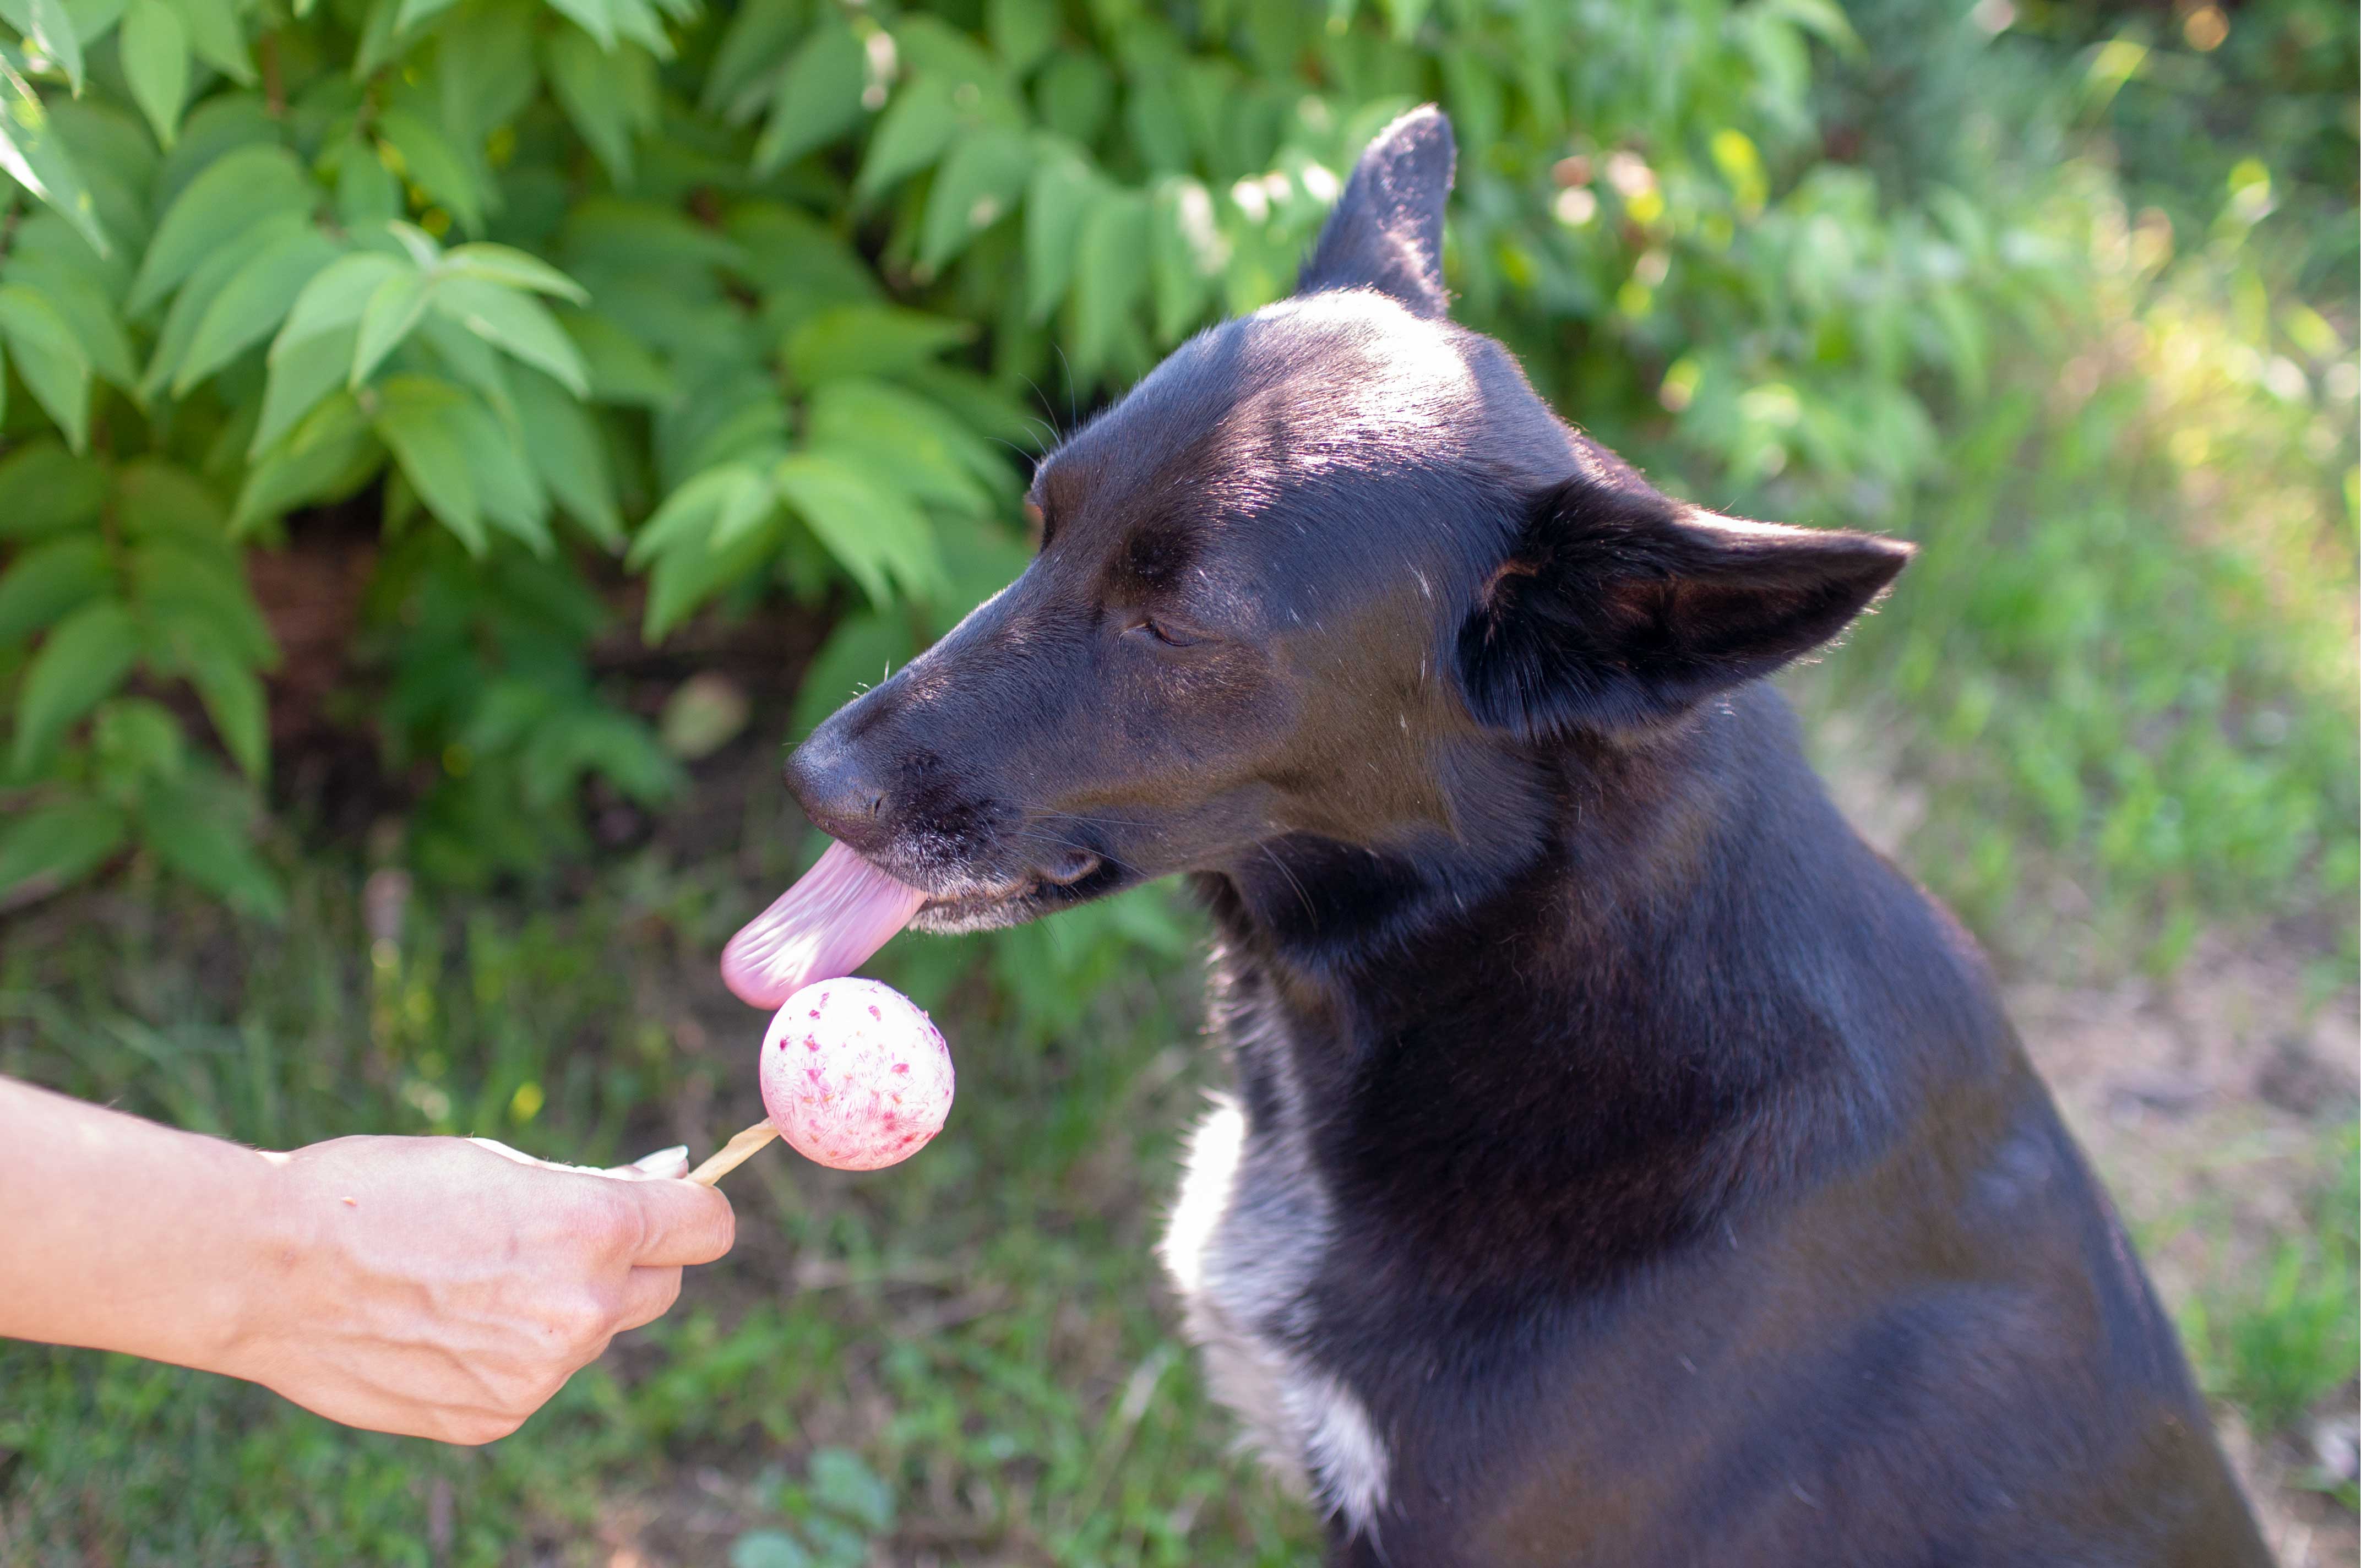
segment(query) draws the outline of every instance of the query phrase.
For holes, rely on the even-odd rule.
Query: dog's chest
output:
[[[1229,1027],[1235,1050],[1277,1087],[1265,1113],[1252,1118],[1235,1100],[1219,1096],[1190,1141],[1181,1187],[1161,1252],[1184,1306],[1186,1333],[1199,1346],[1211,1390],[1244,1422],[1246,1441],[1283,1480],[1356,1530],[1367,1530],[1388,1497],[1389,1452],[1359,1397],[1319,1360],[1320,1328],[1310,1294],[1334,1230],[1334,1204],[1310,1153],[1300,1089],[1283,1037],[1261,1019],[1235,1018]]]

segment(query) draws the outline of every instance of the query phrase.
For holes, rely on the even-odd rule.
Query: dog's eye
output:
[[[1194,645],[1198,639],[1179,631],[1150,618],[1143,618],[1128,629],[1131,632],[1144,634],[1161,645],[1175,648],[1183,648]]]

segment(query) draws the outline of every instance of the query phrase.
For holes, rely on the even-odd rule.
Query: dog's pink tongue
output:
[[[725,983],[742,1002],[774,1010],[804,985],[849,974],[913,918],[928,895],[885,874],[842,843],[831,843],[818,862],[768,909],[737,933],[724,948],[720,968]]]

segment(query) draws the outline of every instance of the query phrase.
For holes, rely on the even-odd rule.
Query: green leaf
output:
[[[1103,183],[1085,159],[1069,150],[1052,149],[1038,160],[1027,192],[1025,219],[1026,309],[1028,320],[1046,322],[1065,296],[1072,280],[1076,243],[1083,220]]]
[[[625,564],[637,569],[656,557],[708,543],[715,518],[728,501],[751,479],[760,483],[760,474],[744,463],[730,463],[697,473],[675,488],[663,502],[632,541]]]
[[[368,478],[379,466],[379,450],[357,401],[350,393],[338,390],[321,402],[250,469],[233,511],[230,527],[234,537],[302,502],[335,498]]]
[[[585,358],[593,398],[600,402],[661,408],[678,400],[679,387],[669,370],[644,345],[605,316],[587,312],[569,312],[559,315],[560,323]]]
[[[423,271],[409,270],[388,277],[372,291],[360,314],[353,361],[347,378],[347,387],[357,389],[387,356],[409,335],[425,312],[435,280]]]
[[[348,326],[304,335],[289,345],[275,343],[269,357],[269,371],[258,421],[247,450],[249,461],[258,457],[328,395],[345,384],[357,345],[357,328]]]
[[[986,9],[987,31],[995,51],[1010,68],[1020,72],[1029,70],[1055,43],[1059,22],[1055,0],[989,0]]]
[[[30,810],[0,828],[0,903],[8,903],[78,882],[116,852],[127,839],[128,822],[121,808],[103,801],[82,798]]]
[[[164,0],[130,0],[117,38],[121,62],[134,99],[165,148],[173,147],[190,88],[191,70],[188,34],[178,12]]]
[[[432,294],[434,310],[516,358],[550,375],[580,399],[589,396],[588,370],[577,350],[547,309],[529,293],[475,277],[445,275],[438,280]]]
[[[399,216],[404,209],[403,194],[397,181],[379,155],[375,144],[357,137],[347,139],[335,155],[336,181],[334,203],[338,222],[348,231],[377,227]]]
[[[607,0],[548,0],[551,7],[572,20],[594,40],[601,51],[612,51],[616,43],[615,21]]]
[[[973,514],[991,510],[994,498],[980,477],[1008,472],[983,444],[939,407],[913,393],[865,378],[829,382],[813,391],[806,433],[810,445],[892,475],[895,484],[922,501]]]
[[[44,297],[21,285],[0,286],[0,334],[13,354],[18,374],[77,453],[87,442],[92,367],[86,354],[62,316]]]
[[[137,317],[179,285],[203,262],[234,243],[241,233],[273,214],[308,212],[313,201],[312,186],[291,153],[274,145],[247,144],[222,155],[192,180],[166,214],[146,252],[125,306],[126,315]]]
[[[225,531],[225,511],[218,495],[191,469],[162,456],[149,455],[129,460],[115,470],[115,519],[130,538],[194,544],[206,552],[231,581],[242,581]]]
[[[779,79],[768,119],[752,152],[752,168],[758,177],[765,175],[851,130],[861,119],[867,71],[865,52],[858,37],[841,22],[832,18],[819,24],[797,49]]]
[[[79,97],[82,91],[84,69],[81,40],[67,11],[59,0],[24,0],[25,25],[20,25],[20,31],[67,74],[71,93]]]
[[[0,645],[14,642],[52,624],[80,607],[108,593],[112,576],[104,543],[93,534],[74,534],[45,543],[24,552],[0,577]]]
[[[292,236],[313,232],[309,216],[292,212],[282,212],[270,215],[240,235],[236,244],[226,246],[204,259],[178,288],[167,308],[142,384],[144,390],[164,391],[172,369],[184,359],[209,307],[252,256]]]
[[[35,438],[0,459],[0,539],[33,540],[85,525],[98,519],[108,488],[107,470],[88,458],[70,454],[55,438]]]
[[[921,598],[943,586],[941,565],[926,516],[900,494],[870,479],[857,468],[818,453],[803,453],[782,459],[772,470],[773,484],[819,541],[878,606],[892,602],[894,583]]]
[[[653,643],[714,596],[762,571],[777,548],[785,517],[774,510],[767,526],[757,529],[726,550],[675,549],[660,556],[651,572],[642,630],[644,640]]]
[[[249,667],[265,668],[277,664],[279,650],[234,558],[225,553],[195,550],[184,543],[158,539],[133,553],[134,602],[143,620],[155,622],[159,632],[164,622],[177,620],[202,629],[203,640]],[[159,663],[179,666],[181,649],[168,640],[150,642]]]
[[[411,181],[434,200],[447,208],[468,232],[479,232],[483,225],[484,194],[467,166],[439,129],[415,115],[398,108],[383,111],[377,118],[379,131],[400,157]]]
[[[110,598],[84,606],[49,633],[27,670],[18,694],[16,725],[11,756],[11,770],[19,777],[28,775],[50,752],[63,734],[94,705],[119,686],[137,661],[140,644],[137,622],[122,602]]]
[[[447,11],[458,0],[401,0],[392,24],[395,35],[404,35]]]
[[[1380,0],[1390,22],[1392,36],[1397,42],[1408,42],[1414,37],[1431,6],[1433,0]]]
[[[605,166],[617,187],[629,187],[634,175],[633,148],[636,136],[653,127],[656,109],[653,60],[644,49],[633,44],[618,44],[609,52],[579,27],[561,27],[543,41],[543,65],[562,109]]]
[[[1156,334],[1159,342],[1170,346],[1204,318],[1231,251],[1216,225],[1212,195],[1201,182],[1186,177],[1166,181],[1154,198],[1151,245]]]
[[[104,280],[91,267],[89,254],[78,237],[72,240],[75,258],[24,247],[25,232],[20,229],[18,248],[6,266],[8,280],[26,284],[45,297],[67,324],[90,358],[95,374],[136,397],[139,380],[129,341]]]
[[[1076,375],[1089,380],[1107,368],[1148,281],[1150,216],[1148,201],[1135,192],[1109,192],[1093,203],[1082,225],[1076,249],[1075,307],[1076,328],[1071,351]]]
[[[544,485],[569,514],[608,549],[620,551],[625,540],[605,442],[587,409],[545,375],[525,369],[515,378],[513,387],[524,446]]]
[[[269,763],[267,706],[264,685],[252,667],[240,660],[227,645],[206,635],[203,627],[183,622],[187,629],[175,639],[176,663],[193,685],[225,749],[243,773],[258,784],[267,776]]]
[[[811,1496],[823,1507],[856,1523],[871,1534],[882,1534],[892,1529],[895,1509],[893,1488],[857,1454],[844,1448],[824,1447],[813,1452],[808,1465]]]
[[[746,1531],[733,1541],[727,1561],[728,1568],[818,1568],[818,1562],[802,1543],[787,1532],[774,1529],[759,1529]]]
[[[577,305],[588,303],[589,292],[567,275],[528,253],[502,245],[478,242],[459,246],[447,252],[443,259],[443,270],[449,274],[560,298]]]
[[[920,265],[937,269],[966,248],[975,236],[1015,209],[1033,166],[1033,155],[1029,140],[1018,132],[994,128],[962,140],[943,162],[928,196],[919,255]]]
[[[110,239],[98,219],[95,205],[74,160],[57,134],[49,110],[5,51],[0,51],[0,170],[64,216],[103,258],[111,254]]]
[[[249,846],[246,830],[247,806],[242,796],[198,775],[177,780],[157,782],[143,793],[137,810],[141,840],[163,864],[249,914],[273,921],[284,917],[285,901],[277,881]]]
[[[936,161],[959,130],[961,115],[953,99],[954,84],[939,77],[920,76],[906,82],[885,109],[871,142],[854,187],[857,196],[871,200],[898,181]]]
[[[314,229],[289,236],[264,248],[234,275],[209,304],[170,382],[173,398],[182,398],[200,380],[278,328],[290,305],[313,280],[339,258],[339,247]]]
[[[816,313],[790,334],[785,350],[788,366],[807,388],[840,377],[884,374],[917,365],[974,336],[972,323],[891,306],[862,303],[840,306]]]
[[[469,481],[487,521],[522,542],[539,554],[548,555],[555,544],[546,526],[550,500],[514,431],[484,404],[470,398],[445,411],[441,417],[457,437]]]
[[[357,326],[368,301],[383,284],[398,277],[416,274],[417,269],[401,258],[377,252],[360,252],[342,256],[313,277],[297,296],[270,349],[273,358],[306,339]]]
[[[723,497],[716,511],[707,549],[723,552],[757,532],[775,516],[780,499],[778,492],[768,477],[748,466],[741,476],[741,482]]]
[[[240,84],[250,87],[258,80],[243,30],[231,0],[170,0],[178,7],[186,25],[190,46],[196,56]]]
[[[802,7],[792,0],[749,0],[738,6],[707,71],[699,100],[700,110],[708,115],[723,115],[733,124],[741,124],[753,112],[751,106],[742,113],[727,113],[746,89],[765,75],[785,57],[803,24]]]
[[[405,478],[432,512],[474,554],[480,556],[488,547],[482,505],[469,472],[467,445],[457,422],[457,411],[467,401],[465,393],[449,384],[420,376],[393,377],[377,389],[378,406],[372,425],[394,455]]]

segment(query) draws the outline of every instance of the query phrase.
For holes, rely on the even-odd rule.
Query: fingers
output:
[[[686,1177],[690,1168],[686,1146],[683,1145],[656,1151],[627,1165],[609,1168],[602,1174],[630,1179],[651,1178],[679,1179]]]
[[[669,1266],[709,1263],[727,1254],[734,1240],[734,1215],[728,1200],[714,1189],[680,1180],[647,1179],[619,1182],[618,1189],[638,1205],[642,1223],[640,1243],[631,1261],[641,1266]]]
[[[642,1266],[631,1268],[624,1285],[614,1330],[619,1332],[641,1327],[664,1315],[675,1302],[681,1291],[683,1276],[679,1266]]]

